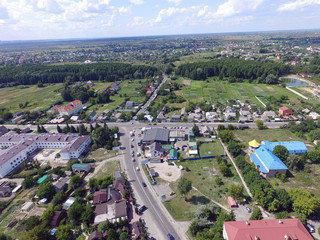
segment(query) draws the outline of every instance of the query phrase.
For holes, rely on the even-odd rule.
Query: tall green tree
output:
[[[180,193],[186,197],[189,192],[191,191],[192,187],[192,182],[186,178],[184,177],[182,177],[179,181],[178,185],[178,189]]]
[[[229,186],[228,192],[231,197],[232,197],[236,200],[241,201],[243,197],[243,186],[241,186],[243,185],[233,184]]]
[[[289,155],[289,152],[285,146],[281,145],[278,145],[274,147],[273,151],[272,151],[274,155],[276,155],[279,159],[285,163],[286,163],[287,159]]]
[[[57,229],[56,233],[55,234],[56,239],[59,240],[71,240],[72,238],[72,230],[71,226],[67,224],[68,225],[60,225]]]
[[[250,220],[262,220],[263,218],[262,213],[260,209],[261,208],[255,207],[254,206],[251,217],[250,216]]]

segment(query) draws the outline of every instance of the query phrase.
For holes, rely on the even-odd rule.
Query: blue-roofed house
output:
[[[255,149],[255,154],[251,154],[250,157],[256,166],[265,177],[274,177],[277,173],[284,174],[286,173],[288,169],[286,165],[264,145],[260,145],[259,147]]]
[[[270,142],[267,140],[262,141],[262,142],[269,151],[273,151],[273,150],[277,145],[281,145],[285,147],[286,147],[290,154],[295,154],[299,155],[305,153],[303,152],[308,152],[308,150],[304,142],[299,141],[295,141],[277,142]]]

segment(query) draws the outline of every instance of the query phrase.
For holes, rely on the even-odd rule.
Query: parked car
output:
[[[247,206],[245,207],[248,213],[251,213],[251,209]]]
[[[142,186],[144,187],[148,187],[147,186],[145,182],[142,182]]]
[[[138,209],[138,213],[141,214],[146,210],[147,210],[147,207],[144,205]]]
[[[169,196],[170,195],[171,196],[175,194],[175,192],[174,191],[170,192]]]
[[[310,233],[314,233],[315,231],[314,226],[310,225],[312,224],[307,223],[307,227]]]
[[[174,238],[169,232],[168,234],[168,239],[170,240],[174,240]]]
[[[140,171],[140,168],[138,167],[136,167],[136,171]]]
[[[135,162],[135,158],[132,158],[132,162]]]

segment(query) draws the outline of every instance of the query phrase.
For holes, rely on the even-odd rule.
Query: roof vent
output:
[[[283,223],[280,218],[278,222],[279,224],[283,224]]]
[[[254,239],[256,240],[260,240],[260,239],[256,234]]]
[[[287,240],[291,240],[291,237],[287,234],[283,237]]]
[[[246,220],[246,225],[250,225],[251,224],[247,221]]]

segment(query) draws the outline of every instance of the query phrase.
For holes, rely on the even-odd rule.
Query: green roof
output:
[[[194,137],[194,134],[191,130],[189,136],[192,137]]]
[[[47,180],[47,177],[51,176],[47,174],[43,175],[39,180],[38,178],[37,184],[41,184],[46,178]]]
[[[178,158],[178,153],[177,149],[171,149],[169,153],[170,158]]]
[[[161,148],[167,150],[169,150],[173,147],[170,145],[161,145]]]
[[[72,167],[79,168],[85,168],[90,164],[85,164],[75,163],[77,164],[73,164]]]

